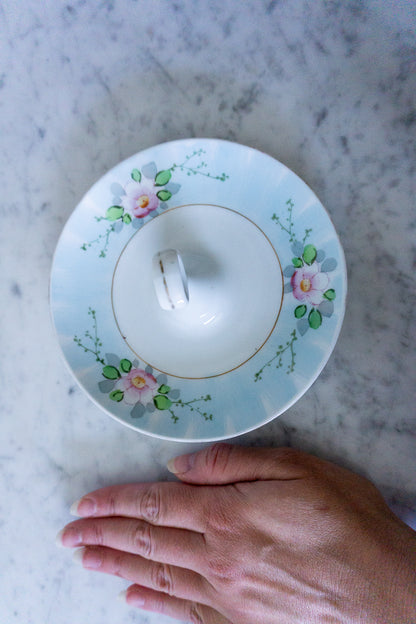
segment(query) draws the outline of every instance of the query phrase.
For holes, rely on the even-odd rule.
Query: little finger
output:
[[[122,595],[128,605],[150,611],[167,615],[174,618],[194,624],[232,624],[230,621],[214,609],[199,603],[181,599],[137,585],[131,585]]]

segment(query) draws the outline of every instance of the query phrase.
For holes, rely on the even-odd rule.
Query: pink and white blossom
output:
[[[319,264],[315,263],[311,266],[303,266],[295,271],[291,279],[291,284],[295,298],[301,301],[315,306],[320,304],[323,299],[323,293],[327,290],[329,283],[329,279],[327,273],[320,272]]]
[[[124,376],[117,381],[115,388],[124,392],[123,400],[128,404],[133,405],[139,402],[145,405],[146,404],[152,401],[154,395],[157,388],[158,384],[154,376],[141,369],[135,369],[131,370],[126,376]]]
[[[121,198],[121,203],[125,210],[137,218],[142,218],[148,215],[152,211],[156,209],[159,205],[159,200],[153,187],[136,182],[129,182],[125,188],[125,195]]]

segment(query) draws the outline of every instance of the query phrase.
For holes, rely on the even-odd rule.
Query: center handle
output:
[[[153,284],[158,301],[161,308],[168,311],[172,311],[180,309],[186,306],[189,301],[188,279],[185,270],[182,259],[178,251],[173,249],[166,249],[155,254],[152,261],[153,279]]]

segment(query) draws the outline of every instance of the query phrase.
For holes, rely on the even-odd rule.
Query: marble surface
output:
[[[336,349],[319,379],[297,404],[275,421],[234,441],[246,445],[293,445],[370,476],[402,519],[416,527],[416,452],[414,324],[415,316],[415,202],[416,76],[415,5],[404,0],[244,0],[172,0],[82,0],[4,1],[0,4],[0,177],[2,190],[0,240],[1,361],[0,518],[2,589],[0,621],[8,624],[137,623],[168,623],[172,619],[130,610],[115,599],[125,582],[78,569],[67,552],[55,548],[54,535],[69,519],[69,505],[87,490],[115,482],[167,479],[166,461],[177,453],[200,447],[151,439],[131,431],[101,413],[78,388],[62,362],[49,317],[48,282],[53,252],[63,225],[84,193],[103,173],[124,158],[150,145],[180,137],[203,136],[229,139],[261,149],[287,164],[313,188],[331,215],[344,246],[349,272],[349,299],[344,325]]]

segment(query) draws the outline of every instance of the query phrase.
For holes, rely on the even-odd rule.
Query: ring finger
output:
[[[75,560],[81,563],[84,568],[121,577],[127,580],[168,595],[209,604],[210,584],[198,574],[189,570],[172,565],[147,560],[139,556],[109,548],[101,547],[83,547],[76,551],[74,555]]]

